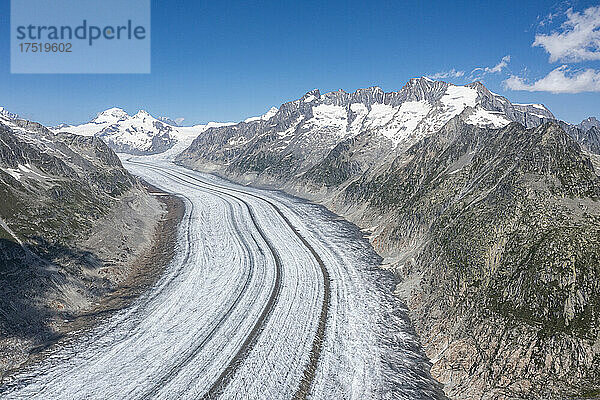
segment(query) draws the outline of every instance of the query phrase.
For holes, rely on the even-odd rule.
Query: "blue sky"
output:
[[[0,0],[0,53],[6,55],[0,59],[0,105],[25,117],[52,125],[60,122],[77,123],[89,120],[99,111],[118,105],[131,113],[143,108],[154,115],[185,119],[186,125],[211,121],[238,121],[250,116],[262,114],[271,107],[299,97],[315,87],[323,92],[340,89],[347,91],[377,85],[388,91],[399,91],[408,79],[422,75],[445,76],[444,80],[462,85],[478,78],[491,90],[519,103],[543,103],[561,119],[576,123],[591,115],[600,116],[600,61],[594,15],[584,18],[583,11],[599,3],[586,1],[557,2],[551,1],[504,2],[342,1],[274,1],[270,2],[152,1],[152,70],[151,74],[59,75],[30,75],[10,74],[9,46],[10,2]],[[590,24],[590,46],[569,34],[568,20]],[[580,93],[560,93],[571,81]],[[577,46],[587,46],[587,52],[577,52]],[[532,46],[538,36],[540,45]]]

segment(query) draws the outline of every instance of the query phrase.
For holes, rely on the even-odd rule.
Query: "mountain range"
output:
[[[385,93],[380,87],[324,93],[314,89],[300,98],[240,122],[182,127],[169,118],[155,118],[142,110],[132,116],[117,107],[102,112],[89,123],[48,129],[0,109],[0,182],[10,207],[0,211],[2,232],[11,250],[36,246],[35,235],[58,244],[66,231],[82,234],[125,196],[146,197],[138,182],[123,170],[114,152],[177,155],[176,162],[187,167],[217,174],[236,182],[283,190],[319,203],[360,226],[384,261],[383,267],[394,272],[399,280],[394,292],[407,304],[414,326],[433,365],[431,370],[451,399],[487,399],[588,397],[600,393],[600,266],[600,122],[593,117],[574,125],[558,120],[543,104],[515,104],[477,82],[462,86],[415,77],[398,92]],[[56,223],[42,223],[54,208]]]
[[[293,121],[295,133],[320,131],[323,142],[315,145],[326,148],[332,143],[339,143],[341,139],[348,139],[361,130],[368,130],[381,136],[373,141],[383,141],[394,147],[407,147],[428,133],[440,128],[452,117],[464,112],[463,116],[468,122],[479,126],[500,127],[512,121],[520,123],[527,127],[536,126],[543,121],[557,119],[546,107],[540,104],[513,104],[503,97],[489,91],[479,82],[464,86],[457,86],[424,78],[414,78],[399,92],[385,93],[378,87],[358,90],[354,93],[334,92],[321,95],[318,90],[311,91],[295,102],[286,103],[282,112],[289,113],[291,104],[297,103],[298,115],[314,116],[303,121]],[[138,155],[161,153],[173,147],[175,143],[189,142],[211,127],[236,126],[239,131],[240,124],[211,122],[207,124],[184,127],[168,117],[154,117],[142,109],[132,116],[117,107],[104,110],[88,123],[77,125],[62,124],[49,129],[55,132],[66,132],[80,135],[101,137],[114,151]],[[586,149],[600,151],[597,133],[600,123],[593,116],[576,125],[564,123],[564,127]],[[273,107],[263,115],[248,118],[242,122],[248,124],[269,121],[273,117],[282,115],[277,107]],[[243,133],[236,136],[242,141],[247,139]],[[304,140],[295,134],[294,142]],[[230,138],[234,144],[236,134]],[[379,143],[374,143],[374,147],[379,147]],[[349,110],[341,111],[345,107]]]
[[[228,124],[210,122],[205,125],[198,125],[190,127],[182,127],[168,117],[155,118],[143,110],[138,111],[135,115],[131,116],[120,108],[110,108],[100,113],[88,123],[77,125],[62,124],[51,129],[55,132],[65,132],[85,136],[94,136],[100,138],[111,147],[114,151],[138,155],[144,155],[162,153],[172,148],[176,143],[191,140],[210,127],[221,126]]]
[[[225,166],[232,174],[238,169],[245,173],[251,171],[256,172],[258,181],[268,181],[271,177],[293,177],[296,182],[301,175],[304,183],[336,185],[351,175],[366,170],[383,158],[390,157],[402,151],[441,128],[454,117],[459,115],[465,122],[483,127],[498,128],[515,121],[527,127],[536,126],[544,121],[555,120],[554,115],[541,104],[513,104],[503,97],[489,91],[478,82],[462,87],[421,78],[410,80],[400,92],[385,93],[378,87],[360,89],[353,93],[338,91],[321,95],[318,90],[311,91],[298,100],[283,104],[269,119],[252,120],[220,129],[212,129],[197,138],[181,157],[199,158],[204,164],[214,162],[218,167]],[[327,176],[316,176],[321,168],[327,171]]]

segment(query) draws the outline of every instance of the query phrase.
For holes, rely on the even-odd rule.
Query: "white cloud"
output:
[[[535,91],[539,91],[555,93],[570,93],[593,92],[600,92],[600,72],[593,69],[587,69],[576,72],[572,72],[566,65],[564,65],[555,69],[543,78],[533,83],[529,84],[522,78],[517,76],[512,76],[503,82],[505,87],[512,90]]]
[[[503,71],[508,65],[511,59],[511,55],[506,55],[501,59],[499,63],[492,67],[480,67],[473,69],[470,75],[469,79],[474,79],[474,77],[480,78],[484,75],[491,73],[498,73]],[[461,70],[457,70],[453,68],[452,70],[444,71],[429,75],[425,76],[432,79],[459,78],[465,76],[466,72]]]
[[[490,73],[498,73],[502,71],[503,69],[507,67],[511,59],[511,55],[507,55],[502,58],[500,62],[493,67],[481,67],[475,68],[471,73],[472,78],[475,73],[481,73],[481,75],[484,75]]]
[[[428,78],[433,79],[455,78],[459,78],[463,76],[464,76],[465,72],[463,71],[458,71],[454,69],[450,69],[452,70],[441,72],[439,72],[435,74],[430,75],[426,75]]]
[[[175,122],[179,125],[186,119],[182,117],[178,118],[177,118],[173,121]]]
[[[540,27],[552,24],[554,19],[560,15],[560,13],[556,12],[558,13],[550,13],[545,16],[541,18],[538,17],[539,22],[538,26],[539,25]]]
[[[575,12],[571,9],[566,11],[567,19],[560,27],[560,32],[554,32],[548,35],[542,34],[536,35],[535,40],[532,45],[542,47],[550,54],[549,58],[550,62],[562,61],[567,62],[576,62],[590,60],[600,60],[600,6],[593,6],[588,8],[582,13]]]

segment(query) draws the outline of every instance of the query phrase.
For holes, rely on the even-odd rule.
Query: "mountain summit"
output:
[[[585,131],[586,131],[592,128],[596,128],[600,129],[600,122],[597,118],[593,117],[590,117],[585,119],[579,124],[577,126]]]
[[[98,114],[91,122],[98,124],[109,123],[115,123],[126,119],[130,117],[123,109],[114,107],[106,110]]]
[[[188,143],[209,126],[219,126],[220,124],[212,123],[190,127],[180,127],[173,121],[165,117],[157,119],[144,110],[139,110],[135,115],[131,116],[121,108],[114,107],[101,112],[89,122],[81,125],[71,125],[63,124],[51,129],[55,132],[66,132],[86,136],[94,136],[102,138],[112,149],[118,152],[141,155],[162,153],[172,148],[179,142]]]

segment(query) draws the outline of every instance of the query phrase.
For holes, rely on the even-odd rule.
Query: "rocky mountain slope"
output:
[[[559,122],[562,128],[581,145],[582,149],[591,154],[596,155],[600,155],[600,122],[593,117],[591,117],[586,119],[577,125],[570,124],[562,121]]]
[[[345,213],[356,215],[356,204],[366,205],[372,218],[361,214],[361,219],[374,223],[379,216],[385,223],[374,229],[375,242],[382,252],[394,257],[394,268],[402,280],[398,290],[413,312],[415,325],[434,364],[433,373],[446,387],[446,391],[452,398],[477,398],[484,392],[484,398],[557,398],[586,394],[585,390],[598,390],[600,379],[600,302],[600,285],[595,277],[600,271],[600,181],[587,157],[582,154],[578,145],[557,124],[549,123],[528,130],[515,123],[496,131],[474,127],[457,119],[448,123],[442,130],[411,148],[383,170],[363,177],[349,185],[344,193]]]
[[[119,108],[112,108],[99,113],[94,119],[87,123],[79,125],[62,124],[51,129],[56,133],[63,132],[86,136],[92,136],[99,137],[111,147],[114,151],[138,155],[161,153],[173,147],[178,142],[192,139],[205,130],[211,127],[227,125],[213,122],[205,125],[198,125],[191,127],[179,127],[176,122],[166,117],[155,118],[143,110],[138,111],[135,115],[131,116]]]
[[[590,160],[576,140],[581,127],[562,126],[542,104],[514,104],[477,83],[460,87],[423,78],[410,80],[400,92],[385,93],[379,88],[362,89],[352,93],[311,91],[298,100],[283,104],[272,117],[205,131],[177,159],[188,167],[215,172],[239,182],[279,188],[320,202],[366,229],[374,246],[401,280],[397,292],[408,304],[416,328],[433,363],[432,373],[442,382],[449,397],[459,399],[564,398],[568,396],[587,396],[600,390],[600,357],[599,284],[595,277],[600,271],[599,204],[600,182]]]
[[[132,269],[133,260],[152,245],[155,228],[164,211],[160,203],[143,188],[139,182],[124,169],[115,153],[100,138],[79,136],[67,133],[54,133],[37,123],[19,119],[13,114],[6,112],[0,116],[0,376],[24,362],[34,348],[60,336],[58,326],[87,310],[103,295],[116,288]]]
[[[589,117],[585,119],[582,122],[576,126],[584,131],[586,131],[592,128],[600,128],[600,122],[597,118],[593,117]]]

